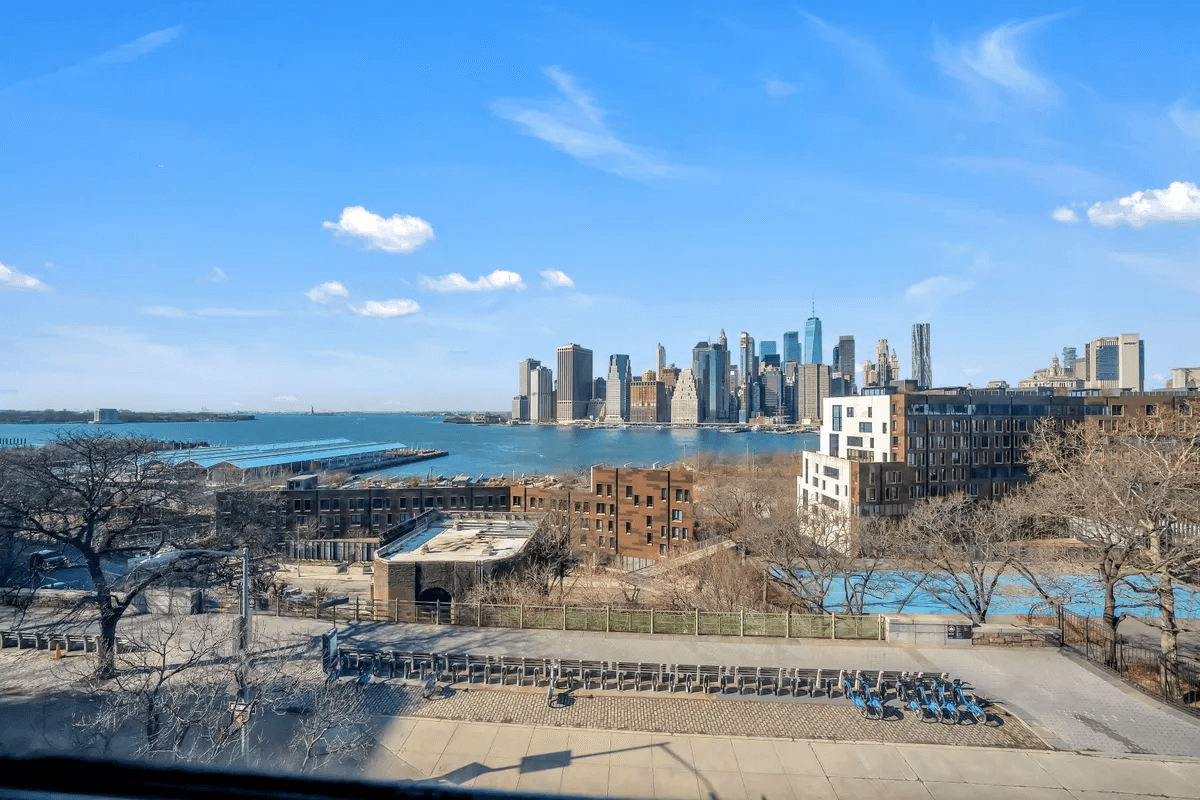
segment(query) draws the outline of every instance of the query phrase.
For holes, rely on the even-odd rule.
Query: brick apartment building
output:
[[[963,492],[977,498],[999,497],[1030,478],[1023,455],[1033,429],[1046,418],[1061,426],[1073,423],[1094,424],[1101,430],[1117,431],[1130,419],[1175,413],[1195,432],[1197,421],[1187,422],[1200,402],[1200,393],[1174,390],[1143,392],[1056,394],[1048,390],[963,389],[953,388],[914,392],[869,390],[861,396],[826,398],[819,450],[805,453],[802,470],[797,479],[797,501],[802,507],[819,506],[850,516],[903,516],[918,499]]]
[[[578,546],[586,552],[605,554],[627,568],[638,568],[661,558],[689,550],[694,533],[693,474],[687,470],[647,469],[629,469],[609,467],[592,467],[591,486],[587,491],[570,493],[571,510],[579,521]]]
[[[570,513],[580,550],[606,555],[628,568],[638,568],[665,556],[689,549],[694,532],[693,475],[687,470],[593,467],[587,489],[569,489],[561,484],[543,480],[509,483],[498,478],[484,482],[449,482],[409,486],[371,485],[347,487],[321,486],[316,475],[293,477],[280,492],[283,529],[292,530],[312,525],[312,539],[377,539],[424,511],[457,512]]]

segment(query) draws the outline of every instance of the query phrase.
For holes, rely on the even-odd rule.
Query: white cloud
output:
[[[145,315],[169,318],[190,318],[192,315],[185,310],[170,306],[150,306],[141,309],[141,313]]]
[[[935,36],[935,57],[944,73],[974,87],[993,85],[1028,99],[1044,99],[1054,94],[1053,85],[1024,64],[1023,41],[1037,29],[1062,15],[1050,14],[1018,24],[1006,24],[984,34],[975,43],[954,46],[939,36]]]
[[[290,395],[281,395],[274,398],[274,402],[285,403],[295,403],[299,402],[297,397]]]
[[[1079,217],[1073,209],[1066,207],[1060,207],[1053,210],[1050,216],[1056,221],[1064,223],[1078,223]]]
[[[434,238],[434,231],[428,222],[418,217],[395,214],[388,218],[373,213],[361,206],[344,207],[337,223],[327,221],[322,224],[324,228],[334,230],[337,234],[355,237],[364,241],[368,247],[391,253],[410,253]]]
[[[362,307],[354,308],[355,313],[365,317],[390,318],[418,313],[421,309],[418,303],[410,299],[391,299],[382,301],[366,301]]]
[[[33,276],[26,274],[0,263],[0,291],[49,291],[49,287]]]
[[[938,303],[969,290],[974,286],[974,282],[959,277],[944,275],[936,275],[908,287],[905,292],[905,297],[910,300],[932,303]]]
[[[560,288],[570,288],[575,286],[574,282],[570,277],[560,270],[544,270],[540,273],[543,279],[542,286],[547,289]]]
[[[1200,190],[1194,182],[1172,182],[1166,189],[1151,189],[1137,192],[1113,201],[1093,204],[1086,212],[1092,225],[1105,226],[1124,224],[1137,228],[1157,222],[1200,222]]]
[[[773,77],[768,77],[763,80],[763,88],[767,95],[777,98],[785,97],[794,94],[800,90],[800,85],[795,83],[785,81],[781,79]]]
[[[520,274],[505,270],[495,270],[489,274],[481,277],[474,281],[470,281],[460,273],[451,273],[436,278],[422,277],[421,282],[422,286],[429,290],[441,293],[489,291],[496,291],[510,289],[521,290],[526,287]]]
[[[542,70],[561,93],[561,98],[540,103],[499,101],[491,105],[494,113],[521,126],[525,133],[541,140],[591,166],[623,177],[642,178],[663,176],[669,172],[668,165],[644,149],[623,141],[614,134],[604,121],[604,111],[596,105],[592,98],[576,85],[573,77],[555,65]]]
[[[130,42],[123,44],[116,48],[92,59],[91,63],[99,64],[116,63],[132,61],[161,47],[175,39],[182,30],[182,26],[175,26],[170,28],[150,33]]]
[[[351,294],[342,283],[334,281],[328,281],[320,284],[306,291],[305,294],[312,302],[321,303],[328,303],[339,298],[348,298]]]
[[[217,284],[225,284],[229,282],[229,276],[221,267],[214,266],[208,274],[208,279],[210,283]]]

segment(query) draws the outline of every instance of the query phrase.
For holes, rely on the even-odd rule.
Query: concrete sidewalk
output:
[[[435,780],[458,786],[570,795],[671,798],[675,800],[805,800],[812,798],[952,799],[957,798],[1020,798],[1037,799],[1200,798],[1200,762],[1196,761],[920,745],[887,745],[849,742],[835,743],[693,735],[657,735],[608,731],[391,718],[381,721],[380,745],[368,766],[368,777],[379,779]]]
[[[865,671],[883,669],[949,673],[974,687],[981,696],[1004,703],[1055,749],[1118,754],[1151,754],[1200,758],[1200,719],[1163,705],[1100,670],[1067,656],[1059,649],[968,647],[907,647],[876,642],[720,637],[662,636],[370,623],[362,623],[343,628],[343,640],[366,646],[421,651],[677,663],[696,663],[860,669]]]

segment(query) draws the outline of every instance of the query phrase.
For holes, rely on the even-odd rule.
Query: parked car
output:
[[[64,590],[70,588],[68,584],[60,581],[45,581],[38,589]]]
[[[51,549],[44,549],[36,552],[30,558],[30,567],[34,569],[41,568],[48,570],[65,567],[70,565],[70,561],[66,556],[62,555]]]

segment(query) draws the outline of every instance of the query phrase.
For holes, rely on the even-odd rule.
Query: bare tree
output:
[[[1165,411],[1114,421],[1099,420],[1061,427],[1042,425],[1035,430],[1027,456],[1044,513],[1058,520],[1069,533],[1089,546],[1091,566],[1101,585],[1104,620],[1113,632],[1112,641],[1115,648],[1117,590],[1124,583],[1141,592],[1158,615],[1162,656],[1162,689],[1167,696],[1176,696],[1175,669],[1179,628],[1176,616],[1177,583],[1195,576],[1200,567],[1200,443],[1195,422],[1188,416]]]
[[[984,623],[1004,575],[1012,572],[1028,529],[1027,506],[1015,497],[989,502],[977,502],[962,493],[929,499],[914,505],[898,529],[902,537],[902,551],[915,569],[900,572],[911,584],[917,585],[944,604],[978,623]]]
[[[199,481],[190,471],[156,458],[154,443],[93,432],[70,432],[43,447],[0,452],[0,536],[56,544],[78,555],[87,571],[92,591],[86,603],[98,613],[101,639],[100,677],[112,677],[115,672],[115,646],[118,623],[136,598],[147,588],[182,568],[182,563],[167,562],[117,578],[113,571],[123,572],[121,561],[139,553],[156,553],[168,548],[209,547],[212,541],[211,518],[200,510]]]

